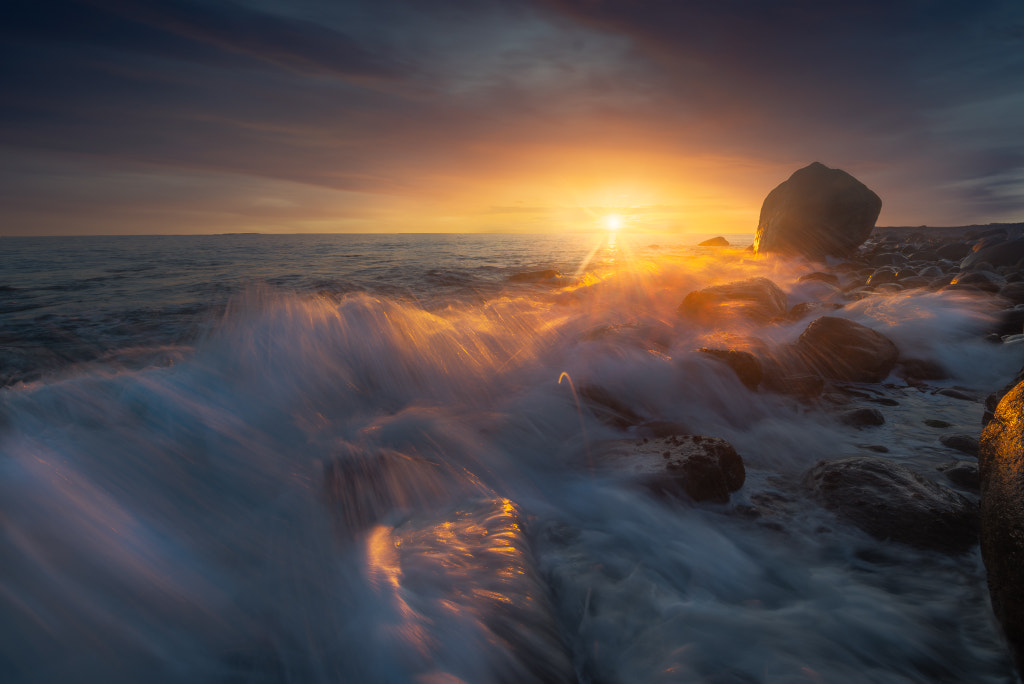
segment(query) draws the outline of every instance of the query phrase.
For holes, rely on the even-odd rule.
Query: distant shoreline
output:
[[[990,231],[1011,231],[1024,234],[1024,222],[1018,223],[1002,223],[976,224],[960,226],[895,226],[887,227],[877,226],[872,230],[872,235],[902,237],[915,233],[921,233],[931,237],[955,237],[969,233],[984,233]]]

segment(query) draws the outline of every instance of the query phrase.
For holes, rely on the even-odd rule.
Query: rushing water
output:
[[[674,313],[685,294],[704,285],[754,276],[769,276],[787,292],[790,305],[823,295],[819,285],[796,281],[811,265],[728,250],[616,236],[239,236],[7,239],[0,241],[0,376],[0,521],[0,679],[6,682],[624,682],[1013,682],[1014,675],[989,607],[980,555],[950,556],[874,540],[820,508],[800,488],[801,475],[817,461],[864,453],[864,445],[886,445],[890,456],[939,481],[936,467],[959,458],[922,419],[944,419],[953,431],[979,433],[982,406],[928,391],[943,386],[967,387],[982,396],[1003,384],[1021,364],[1020,345],[984,343],[981,334],[993,318],[984,300],[953,291],[868,297],[837,313],[879,329],[916,357],[940,361],[953,377],[921,389],[893,380],[885,425],[865,431],[841,425],[823,406],[744,387],[727,367],[695,349],[742,335],[776,346],[795,340],[808,322],[759,326],[737,319],[723,329],[701,329]],[[653,497],[612,472],[591,469],[590,456],[604,441],[629,436],[597,419],[573,391],[584,384],[604,388],[645,418],[677,422],[732,443],[746,462],[747,482],[728,504],[700,504]],[[512,275],[557,268],[559,277],[520,282]]]

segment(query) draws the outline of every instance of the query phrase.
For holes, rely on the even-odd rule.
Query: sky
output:
[[[424,0],[5,0],[0,30],[0,235],[268,232],[554,232],[596,229],[607,214],[621,214],[625,230],[679,233],[753,233],[764,196],[794,171],[814,161],[850,172],[883,198],[879,225],[947,225],[1024,221],[1024,0]]]

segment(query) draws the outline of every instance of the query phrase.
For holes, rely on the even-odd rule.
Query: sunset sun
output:
[[[617,214],[610,214],[604,217],[604,222],[605,228],[610,231],[616,231],[622,227],[623,221],[621,216]]]

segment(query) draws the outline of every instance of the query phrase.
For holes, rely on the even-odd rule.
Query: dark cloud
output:
[[[1024,211],[1024,98],[1024,5],[1016,0],[873,0],[845,4],[800,0],[651,0],[640,4],[599,0],[473,0],[246,1],[10,0],[0,27],[0,143],[24,160],[34,154],[73,156],[76,167],[152,165],[173,173],[213,174],[235,198],[241,177],[341,191],[403,197],[459,194],[467,183],[496,174],[548,175],[572,154],[627,155],[641,151],[690,158],[730,157],[784,170],[818,159],[888,186],[885,211],[899,211],[899,222],[919,222],[908,214],[940,203],[970,220],[986,220]],[[126,206],[143,197],[144,173],[124,188]],[[511,206],[514,197],[481,197],[475,211]],[[74,179],[63,175],[53,193],[72,193]],[[38,200],[42,214],[60,203]],[[1,171],[12,179],[19,171],[9,164]],[[648,174],[640,160],[627,169]]]

